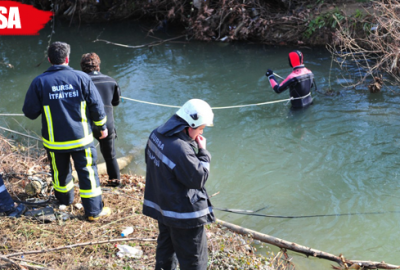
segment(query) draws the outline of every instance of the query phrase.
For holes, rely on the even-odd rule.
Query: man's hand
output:
[[[106,128],[105,130],[101,130],[101,137],[99,137],[99,139],[103,139],[107,137],[108,135],[108,129]]]
[[[269,78],[269,77],[273,75],[273,71],[270,69],[268,69],[265,75],[266,76]]]
[[[206,149],[206,138],[201,135],[199,135],[196,137],[196,141],[198,145],[199,149]]]

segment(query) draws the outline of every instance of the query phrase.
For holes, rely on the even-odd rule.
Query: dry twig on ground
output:
[[[75,189],[75,199],[73,204],[64,210],[60,210],[58,204],[52,204],[56,213],[66,213],[70,218],[65,220],[60,216],[52,222],[46,223],[24,216],[20,218],[0,217],[0,269],[150,269],[154,269],[155,259],[156,239],[158,235],[158,229],[157,222],[150,218],[141,214],[145,182],[142,176],[123,174],[121,178],[122,186],[118,188],[103,187],[108,177],[104,175],[100,175],[102,186],[104,203],[112,209],[111,215],[94,223],[85,220],[83,210],[76,207],[80,201],[78,188]],[[270,269],[270,258],[258,255],[255,248],[252,244],[252,238],[236,234],[215,224],[206,225],[207,234],[209,241],[209,270],[230,269],[235,265],[239,269]],[[6,186],[13,197],[25,199],[24,185],[30,172],[49,171],[44,150],[26,147],[0,136],[0,169],[5,172]],[[139,248],[144,252],[140,259],[131,258],[119,258],[114,243],[131,245]],[[121,231],[128,226],[133,227],[134,231],[129,238],[120,238]],[[271,251],[270,256],[275,257]]]
[[[334,43],[328,47],[343,70],[345,71],[349,68],[357,70],[358,78],[350,78],[348,86],[353,87],[363,84],[368,78],[373,84],[382,73],[389,74],[398,84],[400,81],[400,52],[399,48],[400,44],[400,2],[397,0],[389,0],[387,1],[374,1],[373,9],[370,11],[364,10],[365,14],[355,19],[348,18],[338,23],[339,27],[335,34]]]

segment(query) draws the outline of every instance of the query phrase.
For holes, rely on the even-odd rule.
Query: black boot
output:
[[[25,205],[21,203],[21,204],[17,205],[19,206],[14,207],[10,210],[5,212],[6,214],[6,216],[13,217],[19,218],[17,217],[19,217],[26,212],[27,209]]]

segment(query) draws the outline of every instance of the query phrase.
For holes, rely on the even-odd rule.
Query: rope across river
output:
[[[296,97],[296,98],[292,97],[285,99],[270,101],[263,102],[259,103],[248,104],[238,105],[227,106],[217,107],[212,107],[213,110],[224,109],[239,108],[255,106],[259,106],[263,105],[272,104],[283,102],[287,102],[293,100],[302,99],[307,97],[310,96],[311,92],[310,93],[304,96],[300,97]],[[181,106],[158,103],[140,100],[127,97],[121,96],[121,101],[126,100],[132,101],[140,103],[158,106],[163,107],[176,108],[180,108]],[[0,116],[24,116],[24,114],[0,114]],[[284,79],[284,78],[275,73],[274,74],[274,75],[282,79]]]
[[[224,109],[239,108],[255,106],[259,106],[264,105],[277,103],[306,98],[306,97],[310,96],[311,92],[310,93],[304,96],[300,97],[293,98],[293,97],[285,99],[270,101],[263,102],[259,103],[248,104],[238,105],[227,106],[219,107],[212,107],[213,110]],[[127,100],[145,104],[153,105],[162,107],[175,108],[179,108],[182,106],[164,104],[145,101],[131,98],[127,97],[121,96],[121,100]],[[24,114],[0,114],[0,116],[24,116]]]
[[[294,98],[293,97],[285,99],[280,100],[270,101],[259,103],[249,104],[220,107],[213,107],[211,108],[215,110],[220,109],[225,109],[238,108],[254,106],[259,106],[268,104],[272,104],[276,103],[289,101],[292,100],[305,98],[311,94],[311,91],[310,93],[302,97]],[[153,105],[163,107],[175,108],[179,108],[182,106],[164,104],[145,101],[121,96],[121,100],[127,100],[145,104]],[[30,138],[40,141],[43,141],[39,138],[28,135],[0,126],[0,129],[24,136]],[[5,114],[0,114],[0,116],[24,116],[24,114],[20,114],[4,113]]]
[[[301,99],[306,97],[310,95],[310,94],[307,95],[302,97],[294,98],[289,98],[280,100],[270,101],[259,103],[250,104],[238,105],[219,107],[212,107],[213,110],[224,109],[238,108],[254,106],[259,106],[264,105],[277,103],[284,102],[297,99]],[[181,106],[172,105],[157,103],[149,102],[131,98],[121,96],[122,100],[127,100],[136,102],[141,103],[158,106],[163,107],[176,108],[180,108]]]

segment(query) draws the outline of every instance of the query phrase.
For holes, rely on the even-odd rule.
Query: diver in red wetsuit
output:
[[[285,80],[278,84],[275,78],[273,71],[269,68],[266,74],[273,89],[276,93],[280,93],[284,91],[288,88],[290,89],[290,93],[292,108],[302,108],[312,104],[313,100],[311,94],[311,89],[314,85],[316,87],[314,80],[314,76],[312,72],[305,67],[303,63],[303,55],[300,51],[296,50],[289,53],[289,64],[294,70],[289,74]]]

